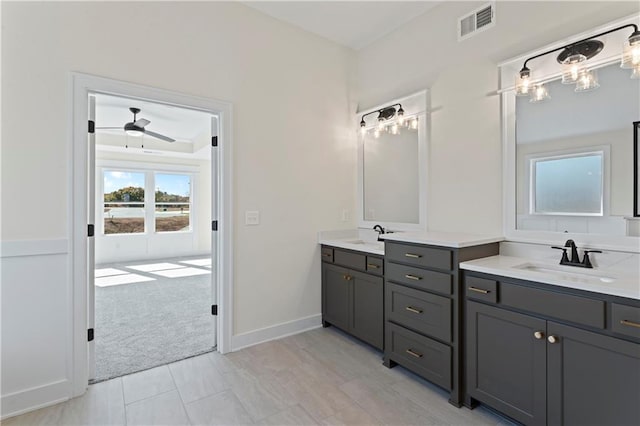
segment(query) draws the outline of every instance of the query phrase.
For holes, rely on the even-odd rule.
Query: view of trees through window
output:
[[[144,233],[145,229],[145,193],[144,189],[145,183],[145,174],[141,173],[117,171],[105,171],[103,180],[104,186],[104,234]]]
[[[104,192],[104,234],[119,234],[144,233],[146,212],[148,208],[154,208],[155,225],[153,229],[157,232],[163,232],[186,231],[190,230],[191,180],[189,175],[150,173],[146,174],[141,172],[106,171],[103,174]],[[156,189],[153,198],[149,203],[145,203],[145,179],[154,179]],[[150,229],[150,224],[146,224],[146,228]]]
[[[156,232],[185,231],[190,230],[190,176],[174,174],[155,174],[155,182],[156,186],[155,197],[155,226]]]

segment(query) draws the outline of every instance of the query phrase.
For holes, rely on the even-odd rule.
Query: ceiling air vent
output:
[[[472,36],[495,25],[495,3],[492,2],[487,4],[467,15],[459,19],[458,24],[458,41],[463,40]]]

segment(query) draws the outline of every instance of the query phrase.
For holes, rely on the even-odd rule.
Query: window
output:
[[[140,233],[145,232],[145,173],[117,171],[106,171],[103,173],[104,227],[104,234],[117,234]]]
[[[155,228],[156,232],[165,232],[186,231],[190,231],[191,189],[191,179],[189,175],[173,174],[165,174],[155,173]]]
[[[590,216],[603,216],[603,179],[604,151],[597,151],[535,158],[530,159],[530,214]]]

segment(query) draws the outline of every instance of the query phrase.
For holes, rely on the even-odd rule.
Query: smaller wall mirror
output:
[[[359,226],[367,228],[379,224],[394,230],[409,230],[426,229],[426,147],[427,117],[426,113],[427,95],[425,91],[411,96],[391,101],[374,108],[359,112],[357,118],[359,124],[358,177],[358,187],[359,199],[358,210]]]

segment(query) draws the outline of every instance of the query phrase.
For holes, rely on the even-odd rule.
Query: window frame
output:
[[[95,199],[97,204],[95,222],[96,226],[96,235],[105,238],[132,237],[147,237],[151,235],[162,235],[191,234],[195,239],[197,219],[195,189],[199,166],[195,165],[181,165],[121,160],[102,159],[97,161],[95,170],[96,174],[96,182],[100,186],[96,188]],[[145,177],[145,231],[141,233],[122,233],[104,234],[104,173],[108,171],[118,171],[134,173],[143,173]],[[190,226],[188,231],[173,231],[155,232],[155,173],[166,174],[174,174],[189,175],[191,184],[190,191]],[[153,228],[149,225],[153,220]]]
[[[194,233],[194,222],[193,218],[194,208],[194,203],[193,196],[194,192],[193,188],[194,182],[194,173],[176,171],[154,170],[150,172],[152,176],[153,198],[153,232],[156,234]],[[189,230],[163,231],[158,231],[156,227],[157,222],[156,211],[156,207],[158,203],[155,198],[157,185],[156,180],[156,174],[188,176],[189,180],[189,202],[187,203],[189,208]],[[182,203],[169,203],[172,204],[184,204]]]
[[[554,216],[577,217],[605,217],[609,215],[609,193],[608,189],[609,179],[610,149],[609,145],[602,145],[569,150],[550,151],[527,155],[524,160],[526,164],[526,186],[528,193],[526,210],[528,215],[533,216]],[[600,212],[596,213],[576,212],[542,212],[536,211],[536,193],[535,189],[536,175],[535,163],[542,161],[592,156],[599,155],[601,163],[601,180],[600,203]]]
[[[146,188],[147,184],[147,175],[145,171],[125,168],[121,168],[116,166],[117,167],[100,167],[100,208],[96,210],[100,212],[100,234],[105,237],[114,236],[124,236],[122,235],[137,236],[147,234],[149,229],[147,225],[147,217],[148,196]],[[104,185],[105,173],[118,172],[142,174],[144,179],[143,187],[144,193],[144,201],[140,202],[106,202],[104,198],[106,194]],[[106,204],[141,204],[143,211],[143,232],[119,233],[105,233],[105,229],[104,222],[107,218],[105,210],[106,208]]]

